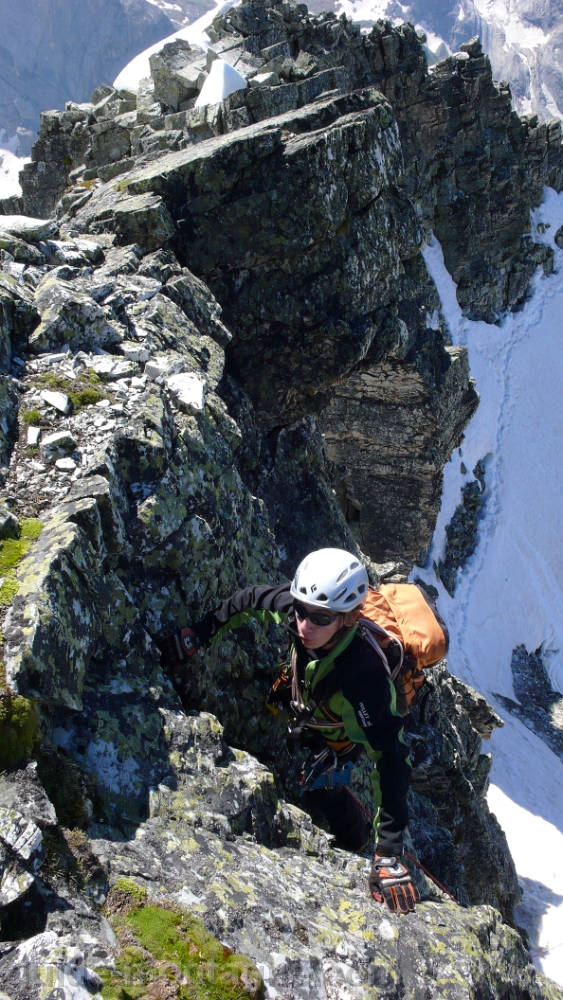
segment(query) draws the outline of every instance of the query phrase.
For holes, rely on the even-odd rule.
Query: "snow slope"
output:
[[[150,56],[161,50],[164,45],[177,39],[181,39],[204,48],[209,46],[210,42],[205,32],[215,18],[237,4],[241,0],[224,0],[211,10],[207,12],[190,25],[163,39],[138,55],[121,70],[114,82],[115,87],[121,89],[137,90],[141,79],[150,76]]]
[[[489,801],[505,832],[526,892],[518,920],[532,932],[534,954],[543,949],[556,949],[535,960],[547,975],[563,985],[563,764],[534,733],[505,711],[495,694],[514,698],[511,669],[512,650],[523,643],[529,652],[541,649],[555,690],[563,691],[563,256],[552,240],[563,219],[563,196],[547,189],[544,203],[533,217],[534,238],[554,246],[556,274],[547,278],[541,273],[535,276],[531,298],[521,311],[507,316],[499,326],[465,320],[456,301],[454,283],[446,270],[440,246],[435,240],[425,253],[427,266],[437,285],[454,343],[467,344],[471,370],[482,398],[478,411],[467,429],[463,445],[446,466],[442,505],[426,569],[413,572],[439,589],[439,607],[448,624],[451,637],[449,668],[485,695],[505,720],[505,728],[492,734],[491,748],[494,760]],[[445,529],[461,499],[461,484],[474,478],[470,470],[485,457],[486,493],[477,549],[459,575],[454,598],[450,598],[432,568],[444,553]],[[461,461],[470,472],[461,474]]]

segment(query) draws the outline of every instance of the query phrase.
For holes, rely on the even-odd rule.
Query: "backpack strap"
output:
[[[293,757],[300,745],[307,727],[317,709],[322,709],[341,688],[345,677],[349,678],[353,672],[354,668],[350,672],[350,667],[345,668],[343,664],[335,663],[333,670],[316,683],[314,690],[314,696],[311,692],[308,702],[304,709],[297,715],[295,724],[289,732],[286,739],[286,744],[289,754]],[[333,652],[333,659],[343,651],[337,646]]]
[[[358,628],[363,638],[375,649],[382,661],[390,679],[394,682],[401,672],[404,660],[404,647],[397,638],[384,628],[374,621],[368,618],[360,617],[358,624]],[[377,640],[378,635],[381,637],[387,637],[393,644],[399,648],[400,652],[398,663],[391,667],[386,654]]]
[[[298,714],[294,725],[287,735],[286,744],[289,753],[293,756],[299,748],[308,725],[317,709],[322,709],[327,702],[341,689],[344,678],[344,670],[341,666],[335,665],[334,669],[315,686],[315,697],[311,695],[305,708]]]

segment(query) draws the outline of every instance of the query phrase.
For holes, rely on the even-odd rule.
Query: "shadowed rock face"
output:
[[[138,97],[136,114],[128,94],[108,94],[98,105],[45,117],[35,157],[24,173],[24,200],[29,212],[48,212],[62,193],[58,213],[81,232],[114,231],[119,242],[154,248],[168,236],[182,261],[207,281],[220,303],[233,338],[227,350],[227,370],[250,397],[261,432],[268,436],[311,413],[318,414],[332,461],[349,472],[337,492],[356,535],[373,558],[423,558],[439,505],[442,467],[477,404],[462,351],[451,351],[435,291],[420,256],[425,229],[432,227],[442,242],[447,265],[458,284],[458,298],[469,317],[491,320],[523,300],[535,266],[551,267],[548,251],[529,236],[529,208],[540,200],[543,183],[561,184],[561,127],[520,120],[511,109],[509,92],[496,84],[477,40],[467,45],[462,58],[445,60],[429,75],[420,43],[411,27],[379,24],[368,34],[328,13],[309,18],[288,5],[248,3],[216,19],[211,31],[214,53],[237,65],[249,81],[266,70],[276,85],[251,86],[213,107],[163,106],[149,90]],[[201,87],[206,71],[189,47],[163,55],[157,76],[171,57],[175,73]],[[65,155],[78,179],[69,186]],[[95,177],[106,183],[88,189]]]
[[[432,89],[414,32],[381,25],[367,38],[330,15],[311,20],[301,5],[245,3],[210,28],[214,49],[241,64],[249,81],[263,72],[286,82],[239,92],[215,107],[174,109],[161,105],[149,83],[136,95],[103,89],[94,104],[49,114],[25,180],[26,207],[54,211],[49,225],[1,216],[3,529],[17,535],[18,519],[29,519],[14,555],[0,590],[3,673],[0,678],[0,751],[11,767],[0,779],[0,983],[18,1000],[45,1000],[42,984],[59,974],[78,1000],[109,982],[110,993],[180,998],[187,987],[180,958],[153,954],[141,932],[149,904],[196,913],[219,940],[258,963],[272,996],[398,1000],[561,1000],[561,992],[536,973],[510,920],[520,893],[505,838],[485,804],[490,761],[480,745],[501,722],[482,698],[438,665],[430,673],[426,700],[405,726],[414,770],[408,847],[469,909],[446,902],[432,883],[415,873],[424,901],[406,921],[377,908],[366,893],[367,859],[342,853],[301,808],[295,775],[284,749],[284,725],[264,711],[265,696],[287,647],[283,629],[257,621],[225,635],[171,679],[162,672],[155,637],[196,620],[237,588],[287,579],[307,549],[331,544],[396,557],[392,572],[428,544],[439,497],[441,467],[477,403],[464,350],[452,346],[420,251],[438,180],[455,173],[462,120],[435,151],[415,153],[418,123],[408,119],[409,100]],[[509,258],[486,287],[505,303]],[[540,177],[558,161],[536,135]],[[523,246],[519,211],[505,205],[515,245]],[[243,997],[261,996],[256,970],[239,987]],[[506,128],[518,127],[508,111],[498,127],[498,149],[506,149]],[[447,92],[439,90],[440,128],[450,129]],[[356,791],[367,805],[367,770],[359,767]],[[470,249],[471,260],[489,253],[484,234]],[[444,68],[455,93],[463,70]],[[145,912],[135,930],[125,919],[136,907]],[[194,82],[194,65],[174,69]],[[512,155],[526,166],[526,145]]]

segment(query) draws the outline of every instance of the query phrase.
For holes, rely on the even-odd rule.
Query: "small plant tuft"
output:
[[[45,858],[42,868],[42,876],[54,882],[63,881],[71,885],[78,891],[87,891],[97,885],[104,884],[107,888],[106,875],[97,857],[93,852],[87,837],[81,830],[68,830],[61,827],[47,830],[44,834],[43,839]]]
[[[121,877],[115,883],[112,887],[108,895],[107,906],[108,912],[121,913],[129,913],[130,911],[146,904],[147,900],[147,892],[146,888],[140,885],[131,878]]]
[[[91,369],[86,368],[72,383],[61,374],[53,372],[46,372],[39,376],[38,382],[52,390],[63,392],[70,398],[75,412],[79,411],[86,406],[94,404],[110,396],[103,389],[103,383],[99,376]]]
[[[31,409],[33,410],[28,410],[21,413],[21,419],[25,425],[29,425],[37,423],[41,420],[42,415],[40,411],[36,409]]]

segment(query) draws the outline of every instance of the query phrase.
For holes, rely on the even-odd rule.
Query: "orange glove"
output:
[[[391,911],[406,914],[414,911],[415,904],[420,901],[420,894],[413,882],[410,873],[394,856],[384,858],[376,853],[369,876],[369,885],[372,898],[378,902],[384,902]]]

